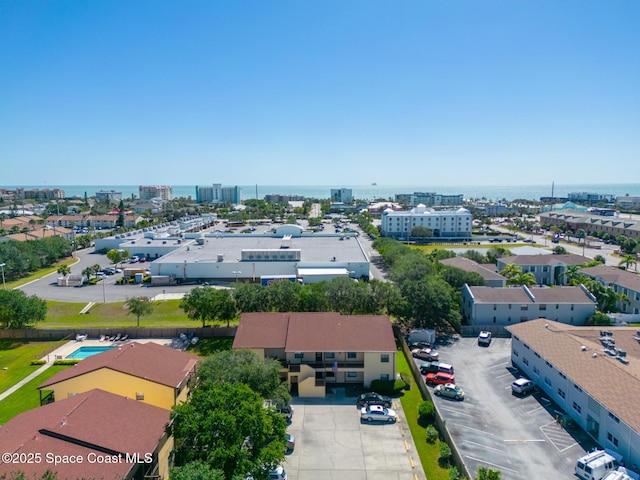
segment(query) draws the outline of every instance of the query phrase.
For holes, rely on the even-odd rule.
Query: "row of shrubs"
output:
[[[54,361],[53,365],[75,365],[81,361],[80,359],[59,359]],[[34,366],[43,365],[46,363],[45,360],[33,360],[29,363]]]

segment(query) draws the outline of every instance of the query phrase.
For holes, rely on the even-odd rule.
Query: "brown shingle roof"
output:
[[[499,261],[506,264],[525,265],[546,265],[551,266],[560,264],[571,265],[581,265],[591,261],[591,259],[580,255],[566,254],[554,255],[556,254],[539,254],[535,255],[521,255],[505,257],[500,258]]]
[[[610,266],[601,265],[582,269],[579,271],[588,276],[595,278],[600,278],[608,284],[614,283],[618,285],[635,291],[640,293],[640,277],[638,274]]]
[[[39,477],[49,468],[57,472],[60,479],[94,478],[112,479],[125,477],[132,467],[132,463],[118,463],[89,463],[87,456],[91,453],[101,455],[138,453],[144,458],[145,453],[153,453],[163,436],[170,412],[164,409],[99,390],[93,390],[19,414],[0,428],[0,451],[14,453],[41,453],[42,463],[22,463],[15,465],[0,462],[0,475],[11,472],[17,467],[26,474],[26,478]],[[83,463],[62,463],[56,466],[44,460],[47,453],[58,455],[80,455]]]
[[[439,263],[461,269],[465,271],[478,273],[486,280],[505,280],[505,277],[490,269],[468,258],[459,256],[441,260]]]
[[[587,303],[596,304],[595,300],[588,295],[580,286],[558,287],[515,287],[495,288],[474,286],[469,288],[473,295],[475,303],[567,303],[575,304],[582,303]],[[527,293],[530,292],[531,296]]]
[[[132,342],[84,359],[73,368],[61,371],[39,386],[39,389],[103,368],[107,368],[174,388],[178,387],[190,374],[194,369],[199,357],[168,347],[151,342],[145,343]]]
[[[374,315],[361,315],[345,316],[338,313],[318,313],[304,312],[300,313],[254,313],[242,315],[234,343],[232,348],[283,348],[288,352],[391,352],[397,350],[389,317]]]
[[[633,339],[638,328],[615,328],[613,338],[617,347],[626,350],[629,364],[625,365],[602,352],[604,348],[599,341],[599,327],[576,327],[544,319],[540,319],[505,327],[509,331],[541,356],[615,415],[629,425],[636,431],[640,431],[640,419],[636,402],[630,399],[640,399],[640,343]],[[586,351],[582,350],[581,346],[587,346]]]

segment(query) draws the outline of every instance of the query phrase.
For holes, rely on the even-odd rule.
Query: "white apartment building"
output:
[[[331,189],[331,201],[341,203],[350,203],[353,199],[352,189],[344,188],[338,189]]]
[[[535,382],[540,389],[564,411],[566,421],[567,416],[591,436],[600,446],[617,452],[631,470],[638,471],[640,464],[640,419],[636,399],[640,398],[640,338],[637,328],[618,327],[610,331],[603,331],[596,327],[576,327],[554,322],[546,319],[540,319],[507,327],[512,336],[512,348],[511,361],[523,374]]]
[[[142,200],[149,200],[153,198],[160,198],[166,201],[172,200],[172,186],[139,186],[139,198]]]
[[[460,208],[456,210],[436,210],[427,208],[424,204],[420,204],[408,211],[395,211],[389,208],[383,212],[381,220],[381,232],[383,236],[395,238],[408,238],[413,228],[420,226],[431,230],[434,238],[471,239],[472,215],[466,208]]]
[[[213,184],[210,186],[196,186],[196,203],[217,203],[222,201],[222,184]]]

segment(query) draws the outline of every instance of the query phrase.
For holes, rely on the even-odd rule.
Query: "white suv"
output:
[[[512,383],[511,387],[513,393],[519,394],[523,395],[532,391],[535,387],[533,381],[526,378],[519,378]]]

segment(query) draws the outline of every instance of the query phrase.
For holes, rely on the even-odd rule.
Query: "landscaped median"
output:
[[[428,480],[449,480],[459,478],[451,473],[451,469],[440,460],[442,452],[441,449],[445,450],[448,447],[446,443],[437,438],[433,439],[428,437],[428,429],[424,424],[424,420],[420,420],[419,407],[424,400],[419,388],[415,386],[409,390],[405,390],[400,399],[406,419],[406,423],[411,432],[422,465]],[[404,352],[401,349],[397,351],[396,360],[397,371],[402,375],[412,376],[411,370]]]

